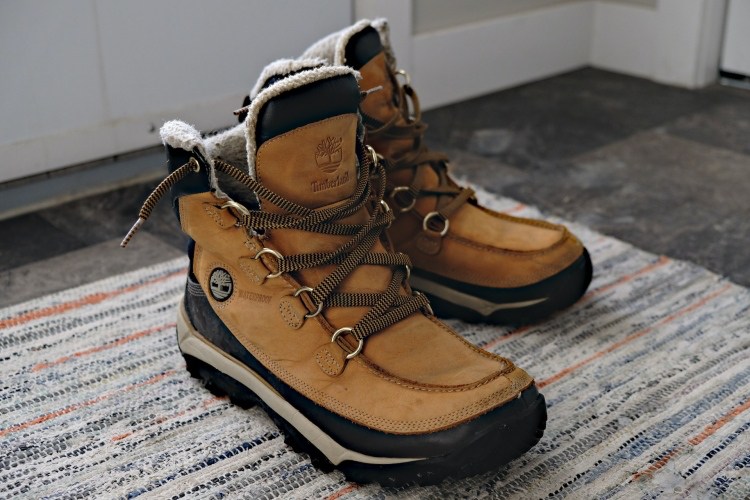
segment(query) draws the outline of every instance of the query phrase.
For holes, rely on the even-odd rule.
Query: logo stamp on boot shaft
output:
[[[319,143],[316,149],[315,156],[316,163],[319,169],[326,173],[332,173],[338,169],[342,161],[343,155],[341,145],[342,141],[342,137],[336,137],[328,136]]]
[[[318,192],[323,191],[341,186],[345,184],[349,181],[349,172],[346,172],[342,175],[338,175],[334,178],[330,179],[318,180],[311,182],[311,190],[314,192]]]
[[[216,268],[211,273],[209,281],[209,286],[212,297],[217,301],[222,302],[228,299],[231,295],[233,291],[233,281],[230,274],[224,269],[220,268]]]

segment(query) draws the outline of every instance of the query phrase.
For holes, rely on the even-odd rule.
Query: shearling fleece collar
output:
[[[331,34],[323,38],[311,46],[303,53],[302,58],[308,59],[313,58],[320,58],[334,65],[346,65],[345,54],[346,46],[352,37],[367,27],[372,27],[378,31],[386,55],[386,59],[391,67],[395,70],[395,57],[391,47],[389,35],[389,27],[386,18],[379,18],[374,20],[363,19],[352,25],[337,32]]]
[[[221,187],[213,165],[214,159],[221,159],[240,168],[245,167],[251,176],[255,178],[255,160],[257,152],[256,135],[257,120],[261,109],[271,99],[287,91],[318,81],[338,76],[349,75],[359,78],[359,73],[345,66],[315,66],[306,70],[309,64],[309,59],[297,65],[282,61],[272,63],[273,67],[262,73],[256,88],[261,88],[264,82],[280,68],[295,68],[290,71],[295,71],[302,68],[300,72],[280,80],[259,91],[248,108],[248,115],[245,122],[205,139],[196,128],[182,121],[174,120],[166,122],[160,129],[161,141],[166,145],[191,151],[196,148],[209,161],[211,187],[216,190],[216,196],[223,198],[227,197]]]

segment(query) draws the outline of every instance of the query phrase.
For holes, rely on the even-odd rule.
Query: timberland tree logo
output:
[[[325,173],[333,173],[339,166],[342,160],[342,147],[341,149],[342,138],[339,138],[328,136],[322,142],[318,144],[315,155],[315,159],[318,167]]]
[[[209,281],[209,286],[212,297],[217,301],[222,302],[226,300],[231,296],[233,289],[233,281],[230,274],[225,270],[221,268],[216,268],[211,273]]]

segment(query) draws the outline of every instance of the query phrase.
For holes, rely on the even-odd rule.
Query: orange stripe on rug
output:
[[[39,363],[32,367],[32,372],[36,372],[68,361],[95,353],[110,349],[117,346],[133,341],[151,334],[165,330],[176,326],[176,323],[169,323],[164,325],[141,331],[102,345],[94,347],[65,356],[49,362]]]
[[[714,434],[722,427],[731,421],[739,415],[750,408],[750,398],[741,405],[733,409],[714,423],[706,427],[702,432],[691,438],[686,442],[695,447]],[[652,464],[644,470],[637,472],[631,477],[630,481],[634,481],[644,476],[650,476],[662,468],[674,457],[679,453],[687,449],[684,445],[679,445],[656,462]]]
[[[594,296],[609,290],[632,280],[641,275],[646,274],[656,269],[665,265],[671,261],[667,256],[660,256],[660,258],[655,262],[635,272],[623,276],[611,283],[601,286],[598,288],[591,290],[582,297],[580,301],[584,301]]]
[[[501,343],[508,340],[529,330],[532,326],[523,326],[511,331],[505,335],[502,336],[482,346],[482,348],[489,351],[490,350]]]
[[[357,484],[351,484],[326,497],[326,500],[335,500],[346,494],[356,490],[361,487]]]
[[[670,262],[670,259],[662,255],[657,261],[635,272],[625,275],[613,282],[598,288],[590,291],[579,300],[581,302],[598,294],[628,282],[641,275],[646,274]],[[532,326],[523,326],[511,331],[507,334],[493,340],[481,347],[486,350],[490,350],[503,342],[508,340],[529,330]]]
[[[25,422],[11,426],[5,429],[0,429],[0,437],[23,430],[70,413],[77,410],[91,406],[97,403],[108,399],[118,394],[128,392],[140,387],[153,384],[164,378],[175,374],[174,369],[166,372],[156,375],[142,382],[131,384],[125,387],[99,397],[80,403],[74,404],[57,411],[50,413],[41,416]]]
[[[153,279],[146,282],[107,292],[99,292],[74,300],[60,304],[20,314],[20,315],[2,320],[0,320],[0,330],[13,326],[19,325],[33,320],[61,313],[88,305],[96,304],[113,297],[165,280],[186,272],[187,268],[183,268],[170,274]]]
[[[142,428],[138,429],[114,436],[111,439],[112,442],[117,442],[129,437],[136,435],[141,434],[153,425],[160,425],[164,423],[181,417],[185,415],[190,411],[194,410],[200,407],[205,409],[219,402],[228,400],[228,397],[224,396],[220,397],[212,397],[203,401],[202,403],[188,408],[170,416],[163,416],[157,419],[152,423]]]
[[[708,426],[699,434],[688,440],[688,443],[694,446],[698,445],[711,436],[722,427],[731,421],[739,415],[750,408],[750,398],[741,405],[731,411],[714,423]]]
[[[667,453],[658,460],[645,469],[641,471],[637,472],[631,477],[631,481],[635,481],[644,476],[651,476],[663,467],[675,456],[682,450],[682,447],[678,447]]]
[[[505,211],[503,211],[503,213],[508,214],[514,213],[522,210],[526,208],[527,207],[526,205],[522,203],[518,203],[518,204]]]
[[[651,332],[654,328],[665,325],[678,318],[694,310],[703,306],[710,301],[730,288],[731,284],[727,284],[720,289],[704,297],[700,300],[664,318],[655,324],[632,334],[619,341],[572,365],[562,370],[556,374],[546,379],[540,381],[536,384],[540,388],[555,382],[576,371],[586,365]]]

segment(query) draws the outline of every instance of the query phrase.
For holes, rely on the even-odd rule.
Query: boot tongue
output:
[[[364,91],[382,85],[382,90],[368,95],[360,105],[363,114],[382,123],[390,121],[394,116],[399,115],[396,125],[406,125],[406,120],[394,99],[397,89],[378,33],[373,27],[367,27],[351,37],[345,48],[346,63],[361,72],[360,86]],[[397,159],[415,148],[415,140],[409,138],[401,139],[368,137],[368,143],[380,154],[390,160]],[[389,173],[389,183],[396,185],[409,185],[412,181],[412,172],[408,169]],[[439,182],[437,174],[431,169],[424,169],[420,175],[419,184],[424,187],[438,186]]]
[[[394,100],[395,89],[386,57],[378,32],[369,25],[357,34],[352,35],[345,47],[346,65],[360,71],[361,75],[360,87],[365,91],[382,85],[382,90],[374,92],[365,98],[361,106],[363,112],[368,116],[382,122],[387,122],[396,114],[400,112]]]
[[[354,193],[357,181],[356,143],[357,123],[357,113],[360,97],[357,82],[353,75],[344,75],[317,81],[285,91],[269,100],[259,112],[256,128],[256,139],[257,151],[255,169],[258,180],[270,189],[288,200],[309,208],[320,208],[346,199]],[[275,85],[284,85],[283,79]]]

